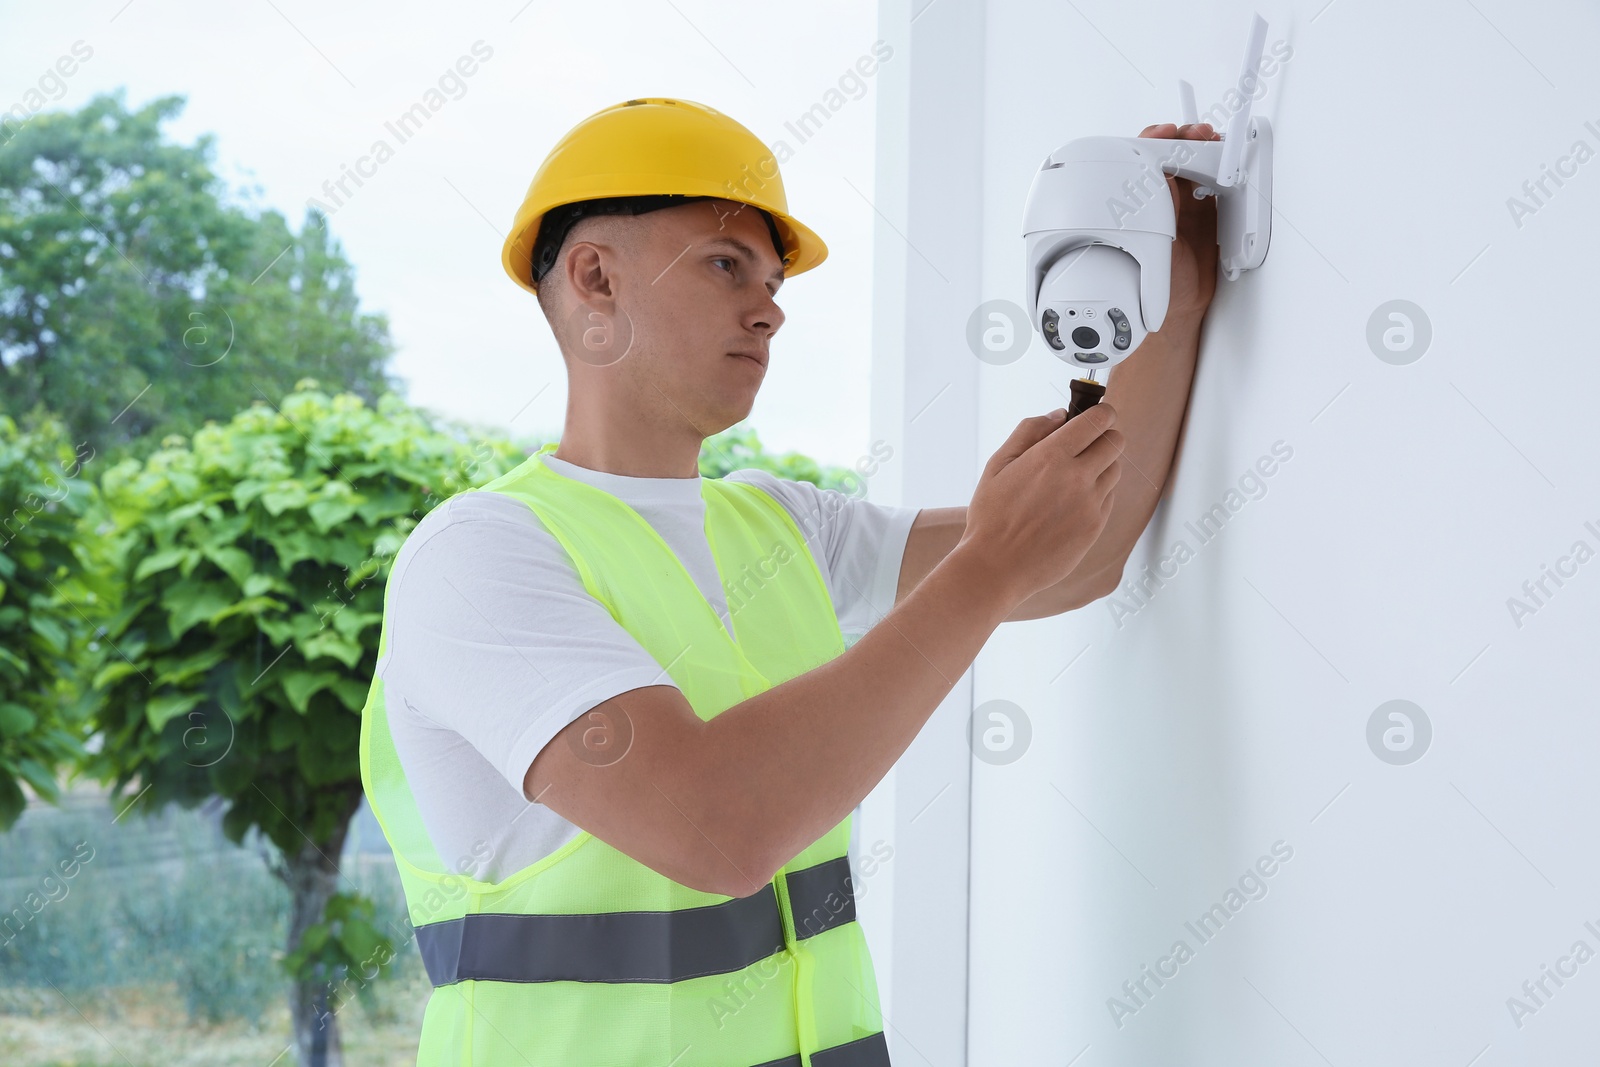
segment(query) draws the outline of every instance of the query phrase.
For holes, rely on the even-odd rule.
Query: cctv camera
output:
[[[1075,139],[1049,154],[1033,177],[1023,214],[1026,271],[1025,284],[1028,318],[1061,360],[1086,371],[1111,368],[1138,348],[1148,334],[1160,330],[1169,307],[1172,245],[1176,235],[1176,216],[1168,175],[1195,181],[1194,196],[1217,196],[1219,258],[1223,274],[1231,281],[1262,264],[1270,239],[1272,176],[1272,128],[1265,118],[1250,116],[1250,96],[1244,96],[1244,106],[1230,117],[1222,140],[1095,136]],[[1245,70],[1252,79],[1259,66],[1267,23],[1256,15],[1246,49]],[[1186,123],[1197,122],[1192,86],[1179,82]]]
[[[1036,308],[1040,331],[1059,358],[1080,367],[1111,366],[1142,342],[1147,332],[1141,311],[1139,262],[1127,253],[1111,245],[1093,244],[1076,247],[1057,258],[1047,271],[1037,291]]]

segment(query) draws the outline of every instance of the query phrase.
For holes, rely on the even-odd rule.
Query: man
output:
[[[775,160],[755,136],[730,118],[690,101],[652,98],[605,108],[571,130],[539,168],[502,253],[510,277],[535,295],[560,345],[570,384],[564,434],[513,471],[435,508],[411,533],[390,572],[379,666],[362,725],[362,780],[394,851],[434,991],[425,1016],[418,1063],[869,1067],[889,1063],[871,962],[855,916],[847,852],[851,812],[900,756],[999,623],[1063,613],[1110,592],[1165,483],[1192,379],[1199,325],[1215,287],[1215,213],[1183,197],[1168,321],[1112,377],[1105,402],[1067,423],[1058,412],[1024,420],[985,467],[969,508],[891,508],[750,469],[711,481],[697,474],[703,440],[748,416],[785,317],[775,299],[785,280],[822,262],[826,246],[789,214]],[[1203,127],[1146,129],[1150,136],[1216,136]]]

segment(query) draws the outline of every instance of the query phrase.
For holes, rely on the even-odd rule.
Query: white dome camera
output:
[[[1270,241],[1272,132],[1266,119],[1250,117],[1250,93],[1244,93],[1244,106],[1229,119],[1222,141],[1134,137],[1089,136],[1069,142],[1047,157],[1034,177],[1024,209],[1022,232],[1025,239],[1027,315],[1060,360],[1089,373],[1115,366],[1163,324],[1169,307],[1172,243],[1176,236],[1176,216],[1166,174],[1198,182],[1194,196],[1216,195],[1221,270],[1230,281],[1263,262]],[[1252,25],[1241,88],[1257,80],[1267,23],[1257,14]],[[1185,123],[1198,122],[1191,85],[1179,81]]]
[[[1148,332],[1141,311],[1141,263],[1125,251],[1108,244],[1082,244],[1054,258],[1036,291],[1035,307],[1028,312],[1052,349],[1062,358],[1084,368],[1110,367],[1140,344]]]

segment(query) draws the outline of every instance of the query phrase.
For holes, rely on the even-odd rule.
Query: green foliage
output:
[[[160,126],[182,112],[183,96],[161,97],[130,113],[120,91],[97,96],[78,111],[39,113],[0,147],[0,411],[18,414],[42,407],[58,415],[102,456],[146,455],[167,432],[193,433],[208,418],[226,419],[258,398],[280,396],[311,373],[373,401],[395,385],[383,369],[393,349],[385,316],[360,312],[351,268],[318,212],[308,212],[297,235],[276,211],[255,215],[225,200],[226,188],[211,168],[214,140],[207,134],[190,146],[165,142]]]
[[[99,734],[86,768],[121,792],[135,779],[150,789],[139,805],[194,804],[213,794],[227,799],[222,829],[235,842],[254,826],[291,858],[309,841],[325,852],[342,837],[361,796],[357,748],[361,711],[376,669],[384,584],[393,557],[410,530],[435,501],[496,476],[524,458],[504,441],[469,441],[441,429],[390,393],[373,408],[351,393],[328,397],[307,380],[277,406],[258,402],[225,425],[207,424],[189,441],[173,435],[144,463],[128,458],[105,472],[100,480],[106,531],[95,564],[121,592],[95,616],[104,626],[103,645],[90,669]]]
[[[735,470],[753,468],[765,470],[780,478],[797,481],[808,481],[826,489],[836,489],[849,493],[855,492],[860,479],[848,468],[822,465],[804,454],[794,451],[779,454],[769,453],[764,449],[754,428],[741,424],[707,439],[703,443],[699,460],[700,474],[705,477],[720,478]]]
[[[71,710],[74,648],[82,636],[80,619],[63,601],[63,590],[79,590],[80,561],[74,551],[75,529],[93,494],[92,486],[80,474],[93,453],[73,450],[58,420],[45,419],[32,432],[22,432],[11,418],[0,415],[0,830],[11,828],[26,804],[20,781],[51,802],[58,800],[56,769],[80,754],[77,719]]]
[[[377,1007],[372,982],[393,972],[397,951],[394,941],[380,930],[376,902],[360,894],[340,892],[331,897],[325,907],[323,920],[306,928],[297,947],[284,958],[284,966],[295,978],[306,979],[328,975],[342,975],[329,1009],[336,1010],[353,997],[359,999],[365,1011]]]

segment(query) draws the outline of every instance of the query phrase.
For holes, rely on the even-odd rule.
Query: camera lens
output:
[[[1074,344],[1080,349],[1090,349],[1098,347],[1100,343],[1100,336],[1096,330],[1087,326],[1080,326],[1073,330],[1071,336]]]

